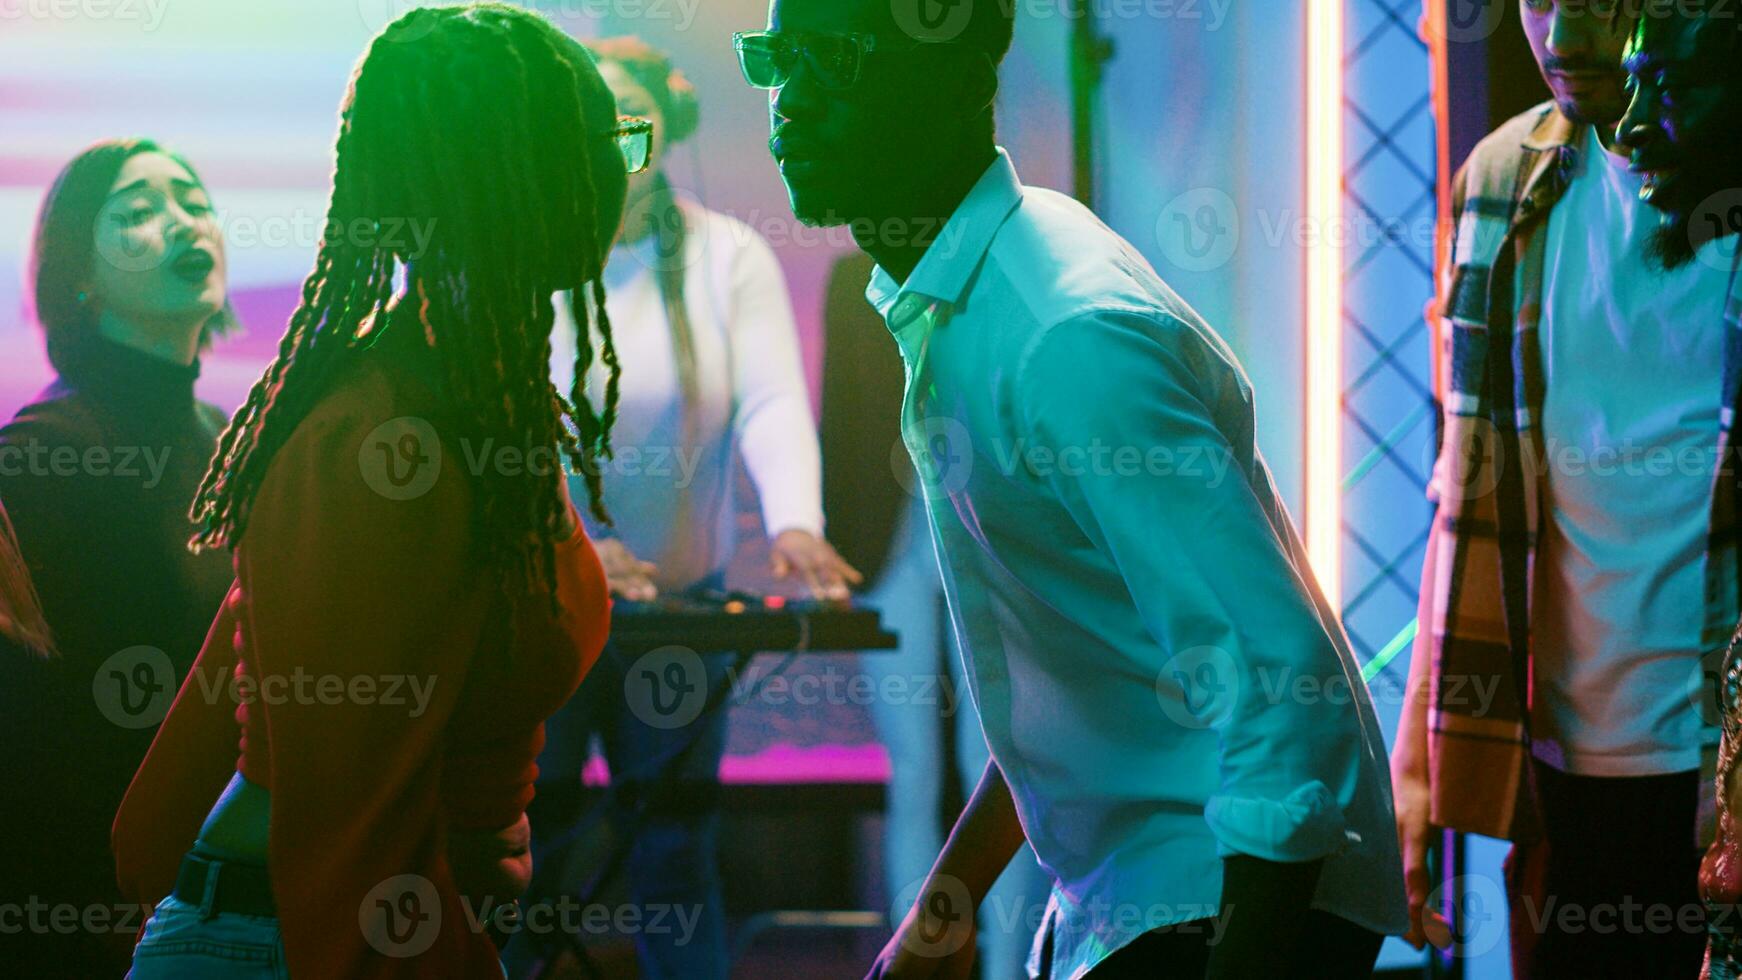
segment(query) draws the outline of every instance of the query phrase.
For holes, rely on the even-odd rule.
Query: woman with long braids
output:
[[[196,548],[231,548],[237,579],[123,804],[113,831],[122,888],[133,900],[158,903],[134,953],[133,980],[198,977],[501,977],[492,927],[530,879],[526,816],[544,718],[567,699],[598,654],[609,628],[606,583],[555,461],[559,452],[585,473],[607,456],[617,380],[601,270],[621,216],[627,160],[650,127],[621,119],[587,52],[540,16],[498,3],[410,10],[373,40],[354,73],[342,109],[326,235],[277,356],[228,427],[194,506]],[[548,378],[554,292],[571,289],[586,297],[576,374],[585,375],[597,349],[611,375],[601,412],[577,391],[562,396]],[[427,233],[424,246],[392,229],[419,222]],[[588,486],[594,517],[605,519],[596,480]],[[516,465],[501,463],[501,447],[517,449]]]
[[[774,253],[753,229],[674,190],[664,172],[661,148],[648,170],[631,178],[622,241],[610,256],[605,273],[625,376],[616,439],[626,455],[602,474],[616,524],[609,528],[589,523],[612,589],[627,600],[721,588],[735,548],[734,462],[741,457],[758,494],[775,577],[793,579],[817,597],[843,598],[860,577],[824,538],[820,456],[788,289]],[[563,711],[551,719],[540,771],[537,846],[573,825],[591,733],[601,733],[618,804],[612,811],[620,834],[633,839],[627,867],[632,902],[643,908],[692,908],[700,914],[693,935],[642,929],[635,936],[641,975],[652,980],[723,980],[727,973],[725,918],[716,854],[719,818],[717,775],[725,747],[727,711],[714,709],[677,728],[637,714],[625,699],[625,680],[634,674],[635,656],[607,647],[598,668]],[[687,140],[699,125],[698,95],[667,56],[636,37],[588,42],[621,113],[653,120],[663,149]],[[721,684],[732,656],[701,651],[710,687]],[[574,361],[559,350],[554,372],[563,383]],[[595,364],[592,387],[606,380]]]
[[[27,291],[56,378],[0,429],[0,493],[58,652],[53,658],[0,649],[0,784],[19,789],[18,803],[0,809],[0,897],[55,908],[114,908],[120,903],[109,833],[118,805],[232,580],[227,556],[188,553],[188,511],[225,421],[224,411],[195,397],[203,353],[236,322],[227,302],[226,246],[206,187],[189,161],[148,139],[108,139],[85,148],[63,167],[43,199],[31,244]],[[26,928],[6,939],[8,969],[45,980],[120,975],[128,965],[136,918],[118,930]]]

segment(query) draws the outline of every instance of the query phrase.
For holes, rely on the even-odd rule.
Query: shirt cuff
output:
[[[1241,854],[1277,862],[1294,863],[1317,860],[1342,850],[1356,835],[1349,830],[1340,807],[1326,785],[1316,779],[1296,789],[1281,801],[1217,795],[1207,802],[1206,819],[1218,843],[1219,857]]]
[[[774,487],[757,487],[762,497],[764,526],[771,539],[788,530],[800,530],[808,532],[820,538],[824,536],[824,516],[816,494]]]

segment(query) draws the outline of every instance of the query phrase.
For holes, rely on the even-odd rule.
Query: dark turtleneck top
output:
[[[214,452],[225,413],[193,396],[200,365],[182,365],[91,335],[65,352],[60,376],[0,430],[0,491],[60,650],[59,659],[46,662],[0,649],[0,783],[8,787],[0,816],[0,902],[33,895],[50,904],[113,905],[120,902],[109,845],[110,822],[235,576],[227,550],[189,554],[190,504]],[[36,976],[118,976],[126,970],[132,935],[33,935],[27,931],[17,944]]]

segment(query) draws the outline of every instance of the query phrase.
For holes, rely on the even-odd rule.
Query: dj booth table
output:
[[[883,628],[880,613],[849,601],[827,601],[711,591],[662,598],[649,603],[614,600],[610,644],[619,655],[638,656],[673,647],[696,653],[735,655],[736,663],[723,682],[710,692],[700,715],[729,708],[732,678],[742,676],[757,654],[785,654],[788,661],[802,654],[857,654],[895,650],[899,637]],[[734,951],[741,951],[763,930],[788,926],[861,929],[887,927],[882,914],[862,911],[776,911],[753,916],[740,927]],[[608,795],[550,847],[550,855],[538,868],[525,900],[536,901],[558,894],[569,851],[585,833],[602,821],[614,802]],[[633,825],[611,850],[603,868],[579,897],[582,906],[590,906],[623,870],[637,830]],[[817,787],[761,784],[753,788],[757,799],[793,799]],[[579,936],[563,933],[561,939],[589,976],[599,976]],[[656,781],[670,783],[690,756],[688,747],[666,760]],[[557,951],[546,944],[532,977],[544,975]],[[831,792],[832,808],[841,808],[847,799]],[[847,794],[863,805],[867,793]]]
[[[639,653],[677,644],[697,651],[749,653],[766,652],[791,653],[858,652],[895,649],[898,637],[883,629],[878,612],[847,602],[792,600],[741,593],[704,593],[699,596],[666,597],[649,604],[616,600],[612,613],[611,644],[624,652]]]

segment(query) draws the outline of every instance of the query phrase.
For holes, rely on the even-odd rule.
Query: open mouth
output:
[[[199,249],[192,249],[177,257],[170,265],[170,269],[173,274],[187,282],[196,283],[205,281],[215,267],[215,259],[206,251]]]
[[[1641,177],[1640,199],[1648,203],[1652,203],[1663,198],[1673,186],[1679,174],[1679,168],[1669,167],[1658,167],[1647,169],[1641,168],[1637,170]]]

